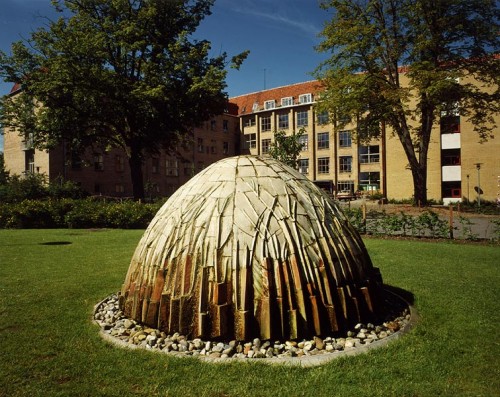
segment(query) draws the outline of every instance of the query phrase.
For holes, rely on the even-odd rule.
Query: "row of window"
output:
[[[352,172],[352,156],[339,156],[339,172],[343,173]],[[317,159],[317,168],[318,174],[326,174],[330,173],[330,157],[321,157]],[[307,175],[309,172],[309,159],[298,159],[298,169],[300,173]]]
[[[222,120],[222,128],[223,132],[228,132],[229,130],[229,120]],[[211,120],[210,121],[210,127],[209,127],[211,131],[216,131],[217,129],[217,120],[213,119]],[[208,126],[209,125],[205,126],[208,127]],[[208,129],[207,127],[206,129]]]
[[[372,145],[368,146],[359,146],[359,159],[360,163],[378,163],[380,160],[380,149],[378,145]],[[329,149],[330,145],[330,134],[327,132],[321,132],[317,134],[317,149],[320,150]],[[339,147],[350,147],[352,143],[351,140],[351,131],[341,131],[339,134]],[[246,139],[247,148],[255,149],[257,144],[257,134],[255,133],[245,135]],[[271,138],[266,138],[261,141],[261,150],[263,154],[268,153],[271,143]],[[306,151],[309,150],[308,139],[308,135],[301,135],[298,141],[302,146],[302,151]]]
[[[309,116],[307,110],[305,110],[296,112],[297,127],[307,127],[309,122]],[[278,129],[288,129],[290,125],[289,119],[291,114],[287,113],[280,113],[277,115],[278,119]],[[271,114],[266,116],[260,117],[260,122],[262,132],[271,131]],[[317,115],[317,123],[321,125],[328,124],[329,118],[328,112],[322,112]],[[243,123],[245,127],[251,127],[256,125],[256,120],[255,116],[245,117]]]
[[[200,154],[201,153],[205,152],[207,154],[211,153],[212,154],[217,154],[217,144],[218,144],[217,140],[213,139],[211,139],[210,144],[205,146],[203,138],[198,138],[197,141],[197,150]],[[229,142],[224,141],[223,143],[222,141],[222,153],[224,154],[228,154],[229,152]]]
[[[306,93],[308,94],[303,94],[299,95],[298,100],[298,104],[305,104],[312,103],[313,97],[311,93]],[[282,107],[294,105],[294,98],[290,96],[291,97],[287,97],[281,98],[280,102]],[[264,102],[264,110],[268,110],[276,108],[276,100],[268,100]],[[259,103],[255,102],[252,107],[252,111],[259,111]]]

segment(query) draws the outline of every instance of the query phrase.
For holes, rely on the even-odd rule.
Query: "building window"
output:
[[[256,134],[254,133],[252,134],[245,135],[246,141],[246,147],[252,149],[256,148]]]
[[[166,160],[166,175],[169,176],[178,176],[178,163],[177,159],[168,159],[170,160]]]
[[[359,149],[359,159],[360,163],[378,163],[380,160],[379,146],[378,145],[374,145],[372,146],[361,146]]]
[[[274,109],[275,107],[275,100],[269,100],[264,102],[264,109],[267,110]]]
[[[449,116],[445,117],[441,117],[440,124],[440,128],[441,134],[460,133],[460,117],[458,116]]]
[[[352,156],[340,156],[339,159],[339,171],[342,172],[351,172],[352,168]]]
[[[265,154],[269,152],[271,144],[271,139],[263,139],[261,145],[261,149],[263,154]]]
[[[193,176],[195,174],[195,170],[194,165],[195,164],[189,163],[184,167],[184,175],[187,176]]]
[[[255,118],[256,117],[252,117],[254,116],[250,117],[244,118],[244,127],[250,127],[255,126],[256,123]]]
[[[338,192],[345,191],[354,192],[354,181],[353,181],[347,180],[349,181],[339,181],[337,185]]]
[[[318,174],[325,174],[329,173],[329,167],[330,159],[329,157],[326,157],[322,158],[318,158]]]
[[[299,104],[304,104],[313,102],[312,101],[312,94],[310,93],[306,94],[299,95]]]
[[[223,142],[223,154],[228,154],[229,150],[229,143],[227,142]]]
[[[71,155],[71,166],[73,170],[78,170],[82,168],[82,160],[79,154],[75,152],[72,152]],[[120,157],[122,156],[118,156],[116,157]]]
[[[210,129],[213,131],[217,130],[216,129],[216,120],[211,120],[210,123]]]
[[[35,171],[35,154],[33,149],[29,149],[31,150],[26,150],[25,155],[25,172],[28,173],[34,173]]]
[[[442,166],[445,166],[460,165],[461,163],[460,149],[443,149],[441,153],[441,158],[442,156],[441,162]]]
[[[228,132],[229,129],[229,125],[228,120],[223,120],[223,132]]]
[[[96,153],[93,155],[94,161],[94,170],[97,171],[103,171],[104,169],[103,159],[103,155],[98,153]]]
[[[197,145],[198,151],[199,153],[203,153],[204,151],[203,139],[202,138],[198,138],[197,141]]]
[[[118,193],[124,193],[125,189],[124,190],[124,185],[120,183],[119,184],[115,184],[115,192]]]
[[[352,136],[351,131],[340,131],[339,134],[339,147],[351,147],[352,145]]]
[[[217,152],[217,141],[214,139],[212,139],[211,142],[211,152],[212,154],[216,154]]]
[[[300,111],[298,112],[297,113],[297,126],[299,127],[303,127],[308,125],[308,111]]]
[[[282,113],[278,115],[278,128],[281,129],[288,129],[289,127],[289,114],[287,113]]]
[[[307,175],[309,172],[309,159],[299,159],[298,162],[298,171],[302,174]]]
[[[322,133],[318,133],[318,139],[317,143],[318,149],[328,149],[329,147],[329,133],[327,132],[320,132]]]
[[[293,104],[293,97],[284,97],[286,98],[281,98],[281,106],[292,106]]]
[[[155,174],[159,173],[159,159],[157,158],[152,158],[152,173]]]
[[[259,110],[259,106],[258,102],[255,102],[252,107],[252,111],[254,112]]]
[[[116,155],[115,158],[115,171],[118,172],[123,172],[124,170],[124,157],[120,155]]]
[[[359,175],[359,181],[360,185],[364,187],[364,190],[368,190],[369,191],[374,190],[378,190],[380,185],[380,172],[361,172]]]
[[[205,166],[204,162],[200,161],[199,161],[197,165],[197,168],[198,172],[202,171],[205,167]]]
[[[323,125],[328,124],[329,120],[329,115],[327,111],[323,111],[317,114],[317,123],[321,125]]]
[[[449,182],[443,182],[442,185],[442,197],[445,198],[460,198],[462,197],[461,190],[461,182],[459,181],[453,181]]]
[[[99,183],[95,183],[94,186],[94,193],[101,193],[101,187]]]
[[[298,140],[298,143],[301,144],[301,151],[307,151],[308,149],[308,135],[301,135]]]
[[[266,117],[262,117],[261,122],[261,127],[262,131],[270,131],[271,129],[271,116],[264,116]]]

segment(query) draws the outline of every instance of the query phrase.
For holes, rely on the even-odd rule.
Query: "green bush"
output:
[[[24,200],[17,203],[0,203],[0,228],[59,228],[63,227],[76,228],[123,228],[127,229],[138,228],[146,228],[163,203],[161,202],[147,204],[131,201],[105,201],[88,198],[79,200],[71,199]]]

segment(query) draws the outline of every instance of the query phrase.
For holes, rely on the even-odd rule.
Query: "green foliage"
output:
[[[84,193],[81,188],[71,181],[66,181],[62,178],[58,178],[48,183],[45,174],[29,173],[22,176],[18,175],[14,175],[7,177],[5,183],[0,184],[0,202],[11,203],[20,202],[24,200],[36,200],[50,198],[58,199],[59,198],[79,198],[84,197]]]
[[[468,240],[477,240],[480,236],[472,231],[472,227],[474,223],[468,218],[467,217],[459,216],[459,222],[461,225],[462,237]]]
[[[298,132],[292,131],[291,135],[287,135],[285,131],[274,131],[274,142],[272,142],[269,151],[269,155],[275,159],[276,159],[295,169],[297,168],[297,161],[303,146],[299,141],[300,137],[306,133],[303,127]]]
[[[141,169],[145,153],[172,149],[189,136],[193,128],[212,116],[223,113],[227,103],[226,78],[228,62],[226,52],[214,58],[209,56],[210,42],[191,39],[199,24],[210,12],[214,0],[151,1],[115,0],[57,1],[53,3],[65,15],[55,21],[49,21],[46,27],[33,32],[27,41],[14,43],[10,57],[0,51],[0,76],[9,81],[22,83],[21,95],[5,96],[0,103],[0,124],[6,127],[16,128],[32,140],[36,148],[51,147],[64,141],[75,151],[91,145],[122,148],[129,156],[135,198],[144,198],[144,189]],[[238,68],[249,53],[247,51],[231,58],[231,67]]]
[[[161,206],[163,202],[148,204],[132,201],[107,201],[99,199],[88,198],[79,200],[68,199],[25,200],[14,203],[0,203],[0,228],[120,228],[125,229],[146,228]]]
[[[324,40],[317,49],[329,54],[329,58],[315,72],[326,88],[318,105],[320,111],[329,111],[338,130],[353,119],[357,124],[356,135],[362,142],[381,135],[381,125],[389,126],[400,141],[412,171],[414,187],[414,203],[424,205],[428,202],[426,180],[428,151],[432,128],[444,112],[457,111],[471,122],[480,139],[485,140],[493,136],[495,129],[494,117],[500,109],[500,91],[499,87],[500,63],[494,55],[499,52],[499,3],[493,0],[416,0],[324,0],[321,7],[332,10],[332,18],[322,32]],[[405,66],[409,83],[404,82],[399,73],[401,66]],[[469,82],[475,79],[477,84]]]
[[[0,188],[1,190],[1,186],[5,185],[7,182],[9,174],[6,170],[5,167],[4,156],[3,152],[0,152]],[[0,133],[1,135],[1,131]]]

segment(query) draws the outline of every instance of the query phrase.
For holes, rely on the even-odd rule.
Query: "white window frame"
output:
[[[305,110],[297,112],[297,126],[299,127],[303,127],[308,126],[308,123],[309,115],[307,110]],[[305,113],[305,118],[303,117],[304,115]],[[299,116],[300,114],[300,118]]]
[[[322,150],[329,149],[329,147],[330,137],[328,132],[319,132],[317,135],[317,148],[318,150]]]
[[[301,135],[298,140],[299,144],[301,144],[301,151],[307,151],[308,149],[308,135]]]
[[[304,104],[311,103],[312,101],[312,94],[310,93],[306,93],[308,94],[303,94],[299,95],[299,104]]]
[[[252,107],[252,111],[254,112],[259,110],[259,106],[258,102],[254,102],[253,106]]]
[[[268,100],[264,102],[264,109],[266,110],[270,110],[275,108],[276,106],[276,101],[274,100]]]
[[[330,157],[321,157],[317,159],[318,174],[328,174],[330,171]]]
[[[301,174],[306,175],[309,173],[309,159],[307,158],[303,159],[298,159],[298,170]]]
[[[281,106],[283,107],[288,106],[292,106],[293,104],[293,97],[289,96],[291,97],[287,97],[281,98]]]

